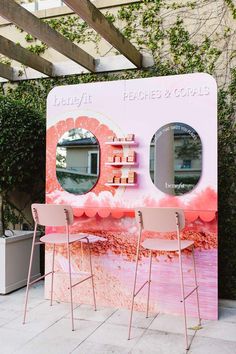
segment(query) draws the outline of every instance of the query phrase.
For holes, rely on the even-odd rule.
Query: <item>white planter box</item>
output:
[[[28,272],[30,257],[32,241],[33,233],[32,231],[18,231],[14,230],[14,235],[7,238],[0,237],[0,294],[6,294],[10,292],[26,285],[27,281]],[[34,250],[34,254],[32,270],[31,275],[31,280],[35,279],[40,276],[40,261],[39,246],[36,246]]]

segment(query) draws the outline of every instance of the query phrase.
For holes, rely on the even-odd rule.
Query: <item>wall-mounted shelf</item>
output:
[[[138,166],[138,162],[106,162],[105,165],[110,166]]]
[[[138,146],[138,143],[134,141],[109,141],[104,143],[107,145],[118,146]]]
[[[118,186],[132,187],[137,186],[137,183],[105,183],[106,186],[116,186],[120,187]]]

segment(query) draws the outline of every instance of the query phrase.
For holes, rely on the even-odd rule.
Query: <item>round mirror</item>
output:
[[[64,190],[77,195],[85,194],[91,190],[97,183],[99,175],[99,144],[97,139],[89,130],[78,128],[66,132],[58,141],[56,153],[56,173],[58,181]]]
[[[152,137],[150,145],[150,176],[155,186],[164,193],[171,195],[182,195],[192,190],[197,184],[201,176],[202,166],[202,146],[200,137],[194,129],[187,124],[175,122],[166,125],[160,128]]]

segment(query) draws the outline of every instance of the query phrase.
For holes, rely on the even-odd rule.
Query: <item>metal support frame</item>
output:
[[[37,230],[37,223],[35,223],[33,238],[32,243],[31,249],[30,262],[28,273],[27,284],[26,293],[25,302],[24,311],[23,324],[25,324],[26,316],[27,306],[28,302],[29,286],[31,285],[30,282],[31,273],[33,257],[34,252],[35,242]]]
[[[68,290],[70,290],[71,317],[72,331],[74,331],[74,326],[73,303],[73,295],[72,288],[82,283],[87,280],[91,279],[92,290],[93,294],[94,309],[97,310],[96,305],[95,289],[94,282],[94,276],[93,272],[91,254],[89,238],[87,237],[83,237],[80,239],[86,239],[88,245],[89,253],[89,257],[90,275],[84,279],[72,285],[71,258],[70,246],[69,233],[69,217],[66,209],[65,211],[67,224],[66,222],[66,229],[67,243],[66,241],[68,259],[69,267],[68,277],[69,283]],[[32,244],[31,251],[30,262],[28,274],[27,283],[25,302],[24,309],[23,324],[25,324],[26,318],[28,299],[29,291],[29,287],[33,284],[51,274],[52,274],[51,281],[51,285],[50,304],[52,307],[53,299],[53,290],[54,280],[55,268],[54,270],[55,262],[55,244],[53,244],[52,261],[52,270],[49,272],[31,282],[30,281],[32,266],[33,261],[34,249],[36,245],[44,244],[44,242],[35,242],[36,238],[37,228],[37,221],[35,224]]]
[[[144,286],[148,284],[148,281],[146,281],[139,289],[134,295],[134,297],[136,297],[140,291],[144,288]]]
[[[92,275],[91,275],[86,278],[72,285],[72,287],[74,287],[78,285],[91,278],[92,277],[94,276]],[[69,288],[68,287],[68,289],[69,289]]]
[[[148,288],[148,296],[147,303],[146,314],[146,318],[148,318],[149,310],[149,302],[150,294],[151,278],[152,262],[152,251],[150,251],[150,255],[149,270]]]
[[[54,272],[49,272],[39,277],[33,281],[28,284],[31,285],[43,279],[47,276],[53,273]]]
[[[183,305],[184,325],[185,349],[188,351],[190,347],[188,340],[187,325],[187,319],[185,301],[190,296],[196,291],[197,301],[198,321],[198,325],[202,324],[201,323],[199,299],[198,289],[199,287],[197,283],[196,266],[194,254],[194,246],[191,247],[192,254],[193,260],[194,278],[195,286],[193,290],[186,295],[185,294],[184,282],[183,269],[182,258],[181,241],[179,225],[179,217],[177,212],[176,214],[176,228],[178,243],[179,265],[180,279],[181,295],[181,299],[180,301]],[[128,335],[128,339],[130,339],[133,314],[134,300],[136,296],[143,289],[146,284],[148,284],[147,309],[146,307],[146,317],[148,317],[149,311],[149,307],[150,289],[151,281],[152,259],[152,251],[150,251],[149,273],[149,277],[147,281],[140,287],[138,291],[136,291],[137,274],[138,268],[138,263],[140,251],[141,239],[143,227],[142,222],[142,214],[139,210],[138,214],[139,218],[139,224],[140,230],[138,238],[135,269],[134,282],[132,297],[130,317]]]

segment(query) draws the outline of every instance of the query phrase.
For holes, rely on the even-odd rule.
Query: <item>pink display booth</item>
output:
[[[181,238],[194,240],[196,249],[196,263],[199,286],[201,317],[207,319],[218,319],[217,270],[217,92],[215,80],[207,74],[189,74],[185,75],[93,83],[56,87],[49,94],[47,104],[47,170],[46,197],[47,203],[69,204],[73,207],[75,219],[72,232],[86,232],[104,237],[107,241],[94,243],[92,247],[93,262],[96,276],[95,283],[98,306],[130,307],[133,282],[138,228],[134,216],[134,208],[142,206],[181,207],[185,210],[186,225]],[[178,277],[178,255],[172,252],[154,252],[153,273],[150,302],[150,312],[182,313],[181,303],[175,300],[181,295]],[[68,282],[66,272],[68,268],[66,247],[61,245],[56,247],[56,256],[55,299],[62,301],[69,301]],[[89,266],[87,246],[79,243],[72,247],[72,267],[73,277],[76,281],[80,273],[86,272]],[[74,301],[80,303],[92,303],[91,286],[85,282],[74,290]],[[191,289],[193,276],[192,259],[188,252],[184,252],[184,274],[186,286]],[[146,280],[148,271],[148,252],[142,249],[138,277],[140,285]],[[144,288],[136,298],[136,309],[143,311],[146,305],[146,292]],[[188,315],[196,316],[196,298],[194,294],[186,302]],[[51,264],[52,248],[46,245],[46,273]],[[50,279],[46,279],[46,297],[49,297]],[[163,236],[172,239],[174,234],[169,233]]]

